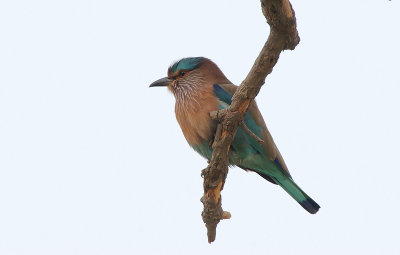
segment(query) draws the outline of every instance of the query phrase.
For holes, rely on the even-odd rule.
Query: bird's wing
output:
[[[276,164],[290,177],[290,173],[270,133],[267,128],[264,120],[259,110],[255,101],[252,101],[250,105],[247,113],[245,117],[244,121],[247,126],[254,134],[258,135],[264,141],[261,145],[264,153],[268,158]],[[238,87],[232,84],[214,84],[214,91],[217,97],[222,101],[229,105],[231,104],[231,100],[232,96],[235,92]]]

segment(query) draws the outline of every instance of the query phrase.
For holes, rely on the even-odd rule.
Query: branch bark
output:
[[[270,33],[266,42],[249,73],[245,79],[241,84],[233,96],[231,106],[227,109],[222,110],[209,114],[212,118],[218,120],[217,128],[213,144],[212,143],[213,152],[211,161],[206,169],[203,170],[204,181],[203,186],[204,190],[204,194],[201,200],[204,206],[202,214],[203,220],[207,228],[208,242],[210,243],[214,241],[216,236],[216,229],[217,225],[221,219],[230,219],[230,212],[224,212],[221,206],[221,197],[220,193],[224,186],[226,177],[228,172],[228,155],[230,147],[238,127],[242,122],[250,104],[258,94],[265,81],[266,76],[271,73],[273,68],[277,62],[281,52],[288,49],[293,50],[300,41],[297,30],[295,14],[289,0],[261,0],[262,11],[270,27]]]

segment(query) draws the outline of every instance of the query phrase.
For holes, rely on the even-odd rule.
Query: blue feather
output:
[[[201,144],[197,144],[191,145],[192,148],[205,158],[211,160],[213,150],[212,149],[208,141],[204,140],[203,141]]]
[[[170,66],[169,70],[173,73],[180,70],[192,70],[198,67],[200,63],[201,63],[206,59],[203,57],[191,57],[189,58],[184,58],[176,62]]]
[[[246,158],[253,154],[263,153],[262,147],[251,135],[246,132],[243,128],[239,127],[232,143],[232,146],[235,152],[239,154],[241,158]],[[215,96],[222,102],[219,102],[219,108],[222,109],[229,107],[232,101],[232,96],[219,85],[215,84],[213,85]],[[257,125],[256,123],[249,113],[246,113],[244,120],[246,125],[252,132],[258,136],[260,136],[263,127]]]
[[[283,168],[280,162],[279,163],[279,159],[276,157],[274,160],[274,161],[279,167],[279,168],[283,169]]]
[[[231,100],[232,96],[221,87],[217,84],[214,84],[213,86],[215,95],[222,101],[229,105],[231,104]]]

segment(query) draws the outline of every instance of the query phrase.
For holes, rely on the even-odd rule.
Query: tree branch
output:
[[[207,168],[203,170],[204,178],[204,194],[201,200],[204,205],[202,216],[207,228],[208,243],[215,241],[217,223],[222,219],[230,218],[230,213],[222,210],[220,193],[224,186],[226,177],[228,172],[228,155],[230,146],[236,133],[238,127],[243,120],[250,104],[258,94],[261,87],[264,84],[266,76],[271,73],[273,68],[277,62],[281,52],[288,49],[293,50],[300,41],[297,30],[294,10],[288,0],[261,0],[261,5],[263,13],[270,27],[270,34],[265,44],[246,78],[241,84],[233,96],[231,106],[227,109],[211,113],[210,116],[218,121],[217,129],[212,147],[213,149],[212,159]]]

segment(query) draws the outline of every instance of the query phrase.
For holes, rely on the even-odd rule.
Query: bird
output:
[[[228,80],[219,67],[210,59],[203,57],[189,57],[178,60],[169,66],[167,76],[151,83],[149,87],[166,87],[175,96],[175,115],[185,138],[192,148],[207,160],[211,160],[213,150],[212,144],[217,126],[217,122],[210,117],[210,112],[228,108],[231,103],[233,95],[238,87]],[[268,181],[281,187],[309,213],[314,214],[319,210],[320,206],[301,189],[294,181],[268,129],[255,101],[253,99],[244,118],[244,124],[253,134],[247,131],[240,125],[237,130],[229,150],[229,165],[237,166],[247,171],[253,171]],[[257,141],[254,135],[258,136],[263,141]]]

